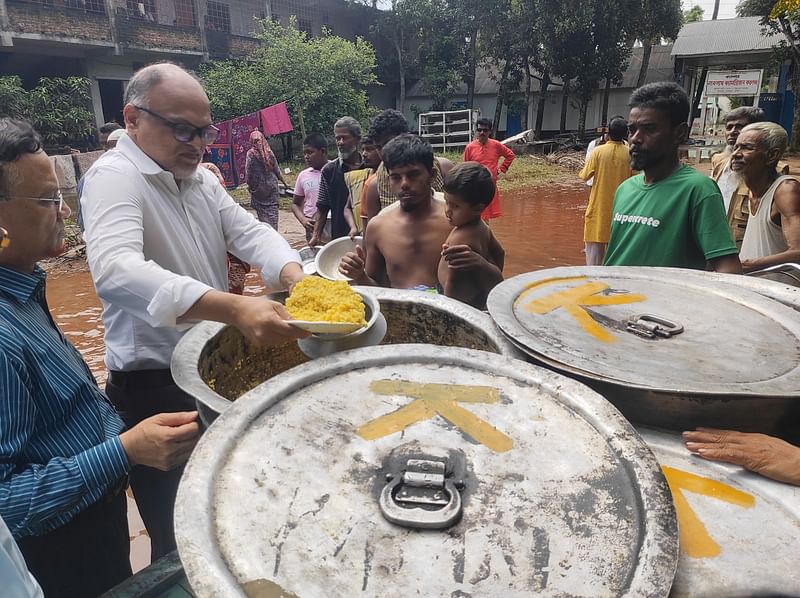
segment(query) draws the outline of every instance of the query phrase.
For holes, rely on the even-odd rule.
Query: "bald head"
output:
[[[173,90],[181,95],[190,94],[199,94],[207,101],[207,97],[201,84],[195,76],[178,65],[170,63],[158,63],[143,68],[136,72],[127,85],[124,98],[124,104],[131,104],[146,108],[150,106],[151,92],[157,87],[162,87]]]

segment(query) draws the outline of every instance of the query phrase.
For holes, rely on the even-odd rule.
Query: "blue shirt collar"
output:
[[[44,283],[46,278],[46,274],[40,266],[36,265],[32,273],[27,273],[4,266],[0,266],[0,291],[1,291],[13,297],[21,303],[27,303]]]

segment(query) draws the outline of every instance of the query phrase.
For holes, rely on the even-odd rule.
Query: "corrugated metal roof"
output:
[[[671,55],[672,44],[653,46],[646,78],[646,83],[657,81],[674,80],[674,62]],[[642,59],[642,47],[637,47],[632,50],[630,62],[623,76],[622,84],[618,88],[635,88]],[[496,95],[498,91],[498,83],[491,78],[489,67],[478,67],[476,74],[476,80],[475,91],[476,95]],[[425,97],[429,95],[426,90],[423,81],[417,81],[407,89],[407,97]],[[462,84],[454,95],[466,95],[466,86]],[[539,81],[534,79],[532,83],[533,92],[537,92],[540,88]],[[555,80],[560,84],[560,78]],[[558,88],[550,88],[554,91]],[[520,88],[520,92],[525,90]]]
[[[769,51],[780,41],[780,37],[776,35],[764,35],[759,17],[742,17],[744,18],[727,19],[689,23],[682,27],[672,49],[672,57],[683,57],[722,54],[749,53]]]

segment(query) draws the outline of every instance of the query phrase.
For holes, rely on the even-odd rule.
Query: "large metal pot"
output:
[[[179,554],[194,593],[200,597],[260,595],[310,598],[336,596],[612,596],[663,597],[669,593],[678,558],[677,527],[667,484],[652,454],[627,421],[608,402],[582,384],[539,367],[492,353],[426,345],[397,345],[347,351],[306,363],[261,384],[231,405],[203,435],[186,468],[176,500],[175,525]]]
[[[174,351],[171,366],[174,379],[183,390],[196,398],[201,417],[208,423],[230,406],[232,401],[267,379],[309,361],[295,342],[272,347],[258,348],[248,342],[236,328],[213,322],[201,322],[183,337]],[[497,330],[489,316],[462,303],[443,296],[420,292],[372,287],[354,287],[360,291],[377,297],[388,328],[382,344],[415,343],[462,347],[499,353],[511,357],[523,357],[522,353]],[[286,294],[278,294],[271,297],[281,300]]]
[[[679,430],[705,425],[786,435],[793,432],[800,401],[800,321],[795,310],[785,305],[792,302],[791,293],[780,292],[781,302],[766,297],[771,282],[734,276],[667,268],[593,267],[567,267],[528,273],[505,281],[492,290],[487,307],[498,326],[532,359],[587,383],[615,404],[631,422]]]

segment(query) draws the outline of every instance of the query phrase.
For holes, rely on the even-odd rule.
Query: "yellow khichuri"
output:
[[[292,318],[300,321],[349,323],[366,325],[364,304],[360,295],[351,288],[346,281],[332,281],[313,276],[309,276],[300,281],[294,288],[286,303],[286,307]]]

